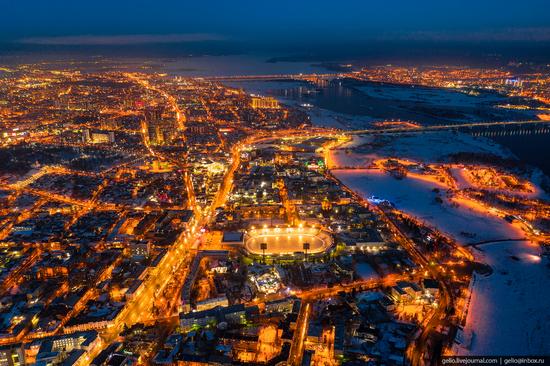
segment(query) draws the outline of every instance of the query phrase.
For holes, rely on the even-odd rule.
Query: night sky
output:
[[[26,0],[22,1],[3,1],[0,17],[0,36],[4,40],[48,43],[78,42],[75,38],[53,40],[45,37],[74,36],[152,35],[172,35],[166,42],[181,40],[216,40],[285,42],[308,41],[349,41],[379,39],[471,40],[550,40],[550,2],[546,0],[449,0],[401,0],[371,1],[363,0],[317,1],[295,0],[263,1],[225,0],[195,1],[150,1],[100,0],[90,1]],[[94,38],[83,38],[83,42],[94,43],[109,43],[106,37]],[[132,37],[127,42],[140,42],[139,38]],[[112,42],[125,42],[119,36]]]
[[[72,54],[161,57],[174,57],[196,55],[259,54],[271,57],[290,57],[292,61],[333,60],[370,60],[374,62],[451,62],[485,63],[494,61],[504,63],[515,60],[550,62],[550,0],[448,0],[393,0],[379,1],[357,0],[304,0],[254,1],[242,0],[178,1],[106,0],[84,1],[4,0],[0,10],[0,56],[20,54],[45,55]]]

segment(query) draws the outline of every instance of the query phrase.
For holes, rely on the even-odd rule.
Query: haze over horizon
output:
[[[464,55],[464,47],[479,54],[504,53],[512,47],[517,55],[523,54],[539,59],[546,59],[550,49],[550,19],[547,15],[550,10],[550,3],[542,0],[530,0],[525,2],[488,0],[481,3],[470,0],[458,2],[423,1],[413,2],[400,0],[388,3],[347,0],[336,4],[330,1],[302,1],[298,3],[286,0],[275,3],[244,1],[228,2],[215,0],[207,3],[192,3],[163,0],[152,3],[145,1],[95,1],[93,6],[85,3],[64,1],[45,2],[32,0],[4,4],[0,19],[0,54],[24,50],[29,51],[66,50],[91,51],[126,48],[132,53],[139,48],[140,52],[166,55],[187,53],[202,54],[218,54],[260,52],[274,54],[298,54],[302,57],[309,54],[313,58],[327,58],[335,52],[344,57],[364,57],[371,54],[370,47],[397,48],[406,54],[414,47],[416,53],[437,53],[448,54],[449,49],[459,48]],[[162,45],[153,50],[150,45]]]

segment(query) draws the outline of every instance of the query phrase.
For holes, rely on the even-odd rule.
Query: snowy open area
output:
[[[443,200],[442,204],[436,202],[437,193],[433,192],[433,188],[445,189],[444,185],[437,185],[430,181],[426,181],[408,177],[400,180],[388,174],[375,169],[351,169],[349,170],[334,170],[333,172],[344,184],[364,197],[369,197],[373,196],[390,201],[400,210],[418,218],[429,226],[434,227],[452,236],[460,242],[465,244],[488,240],[515,239],[524,237],[522,233],[514,226],[499,217],[462,205],[454,205],[442,195]],[[474,238],[465,238],[463,233],[475,234]]]
[[[363,280],[368,280],[375,279],[379,277],[378,275],[369,263],[363,262],[359,262],[355,264],[355,271],[359,278]]]
[[[343,145],[338,149],[332,151],[331,158],[335,167],[365,167],[365,163],[374,158],[403,158],[427,163],[447,161],[448,155],[459,152],[466,152],[491,154],[506,158],[514,157],[507,149],[488,139],[481,137],[476,137],[462,133],[442,132],[427,132],[425,133],[413,133],[397,135],[353,136],[352,142]]]
[[[492,103],[504,100],[505,98],[496,94],[487,93],[479,95],[472,95],[452,89],[431,88],[427,87],[413,86],[406,87],[404,86],[368,84],[368,85],[356,87],[356,88],[369,96],[377,98],[422,103],[433,105],[440,105],[462,107],[474,107],[481,104]]]
[[[485,244],[470,248],[478,261],[489,264],[494,272],[487,276],[477,275],[464,331],[467,340],[463,346],[455,346],[454,353],[461,355],[527,355],[546,354],[550,351],[549,324],[550,294],[547,290],[550,279],[550,266],[540,256],[540,247],[526,241],[509,241]],[[376,169],[355,169],[332,169],[333,174],[351,189],[366,198],[374,196],[392,202],[396,208],[453,237],[463,245],[484,241],[524,238],[524,234],[519,228],[499,217],[476,206],[469,207],[466,202],[454,204],[455,200],[446,197],[444,185],[434,181],[417,179],[412,175],[399,180],[389,174]],[[506,157],[513,157],[507,150],[492,142],[462,134],[440,133],[430,133],[374,138],[356,137],[353,141],[332,152],[333,166],[366,167],[371,159],[397,157],[429,163],[445,161],[448,155],[457,152],[483,152]],[[439,203],[434,199],[439,195],[444,203]],[[434,192],[434,188],[439,188],[440,193]]]
[[[482,245],[474,253],[478,259],[490,265],[494,271],[489,277],[477,276],[464,331],[472,335],[469,348],[456,347],[455,352],[460,355],[537,355],[548,354],[550,347],[549,329],[550,319],[550,294],[547,290],[550,279],[550,268],[539,255],[539,248],[528,242],[501,242]]]

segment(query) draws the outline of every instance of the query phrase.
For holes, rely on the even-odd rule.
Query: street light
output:
[[[260,243],[260,247],[263,253],[263,264],[267,263],[265,261],[265,251],[267,248],[267,243],[263,242],[264,243]]]
[[[303,248],[305,252],[305,259],[307,262],[307,253],[310,248],[310,243],[306,242],[303,243]]]

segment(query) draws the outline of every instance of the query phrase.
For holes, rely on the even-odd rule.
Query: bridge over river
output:
[[[501,129],[517,130],[519,128],[533,130],[539,130],[545,133],[550,131],[550,121],[544,120],[527,120],[525,121],[509,121],[475,122],[427,126],[411,127],[401,127],[378,129],[372,129],[352,130],[343,132],[344,134],[349,135],[383,134],[409,133],[435,131],[449,131],[472,132],[477,132],[481,134],[485,131],[488,132],[489,130],[493,131],[498,128]]]
[[[346,77],[346,74],[333,73],[313,74],[307,73],[309,74],[278,74],[256,75],[233,75],[219,76],[201,77],[196,79],[203,80],[214,81],[218,82],[225,81],[252,81],[285,80],[298,80],[309,81],[316,82],[314,81],[324,80],[329,81],[338,78]]]

